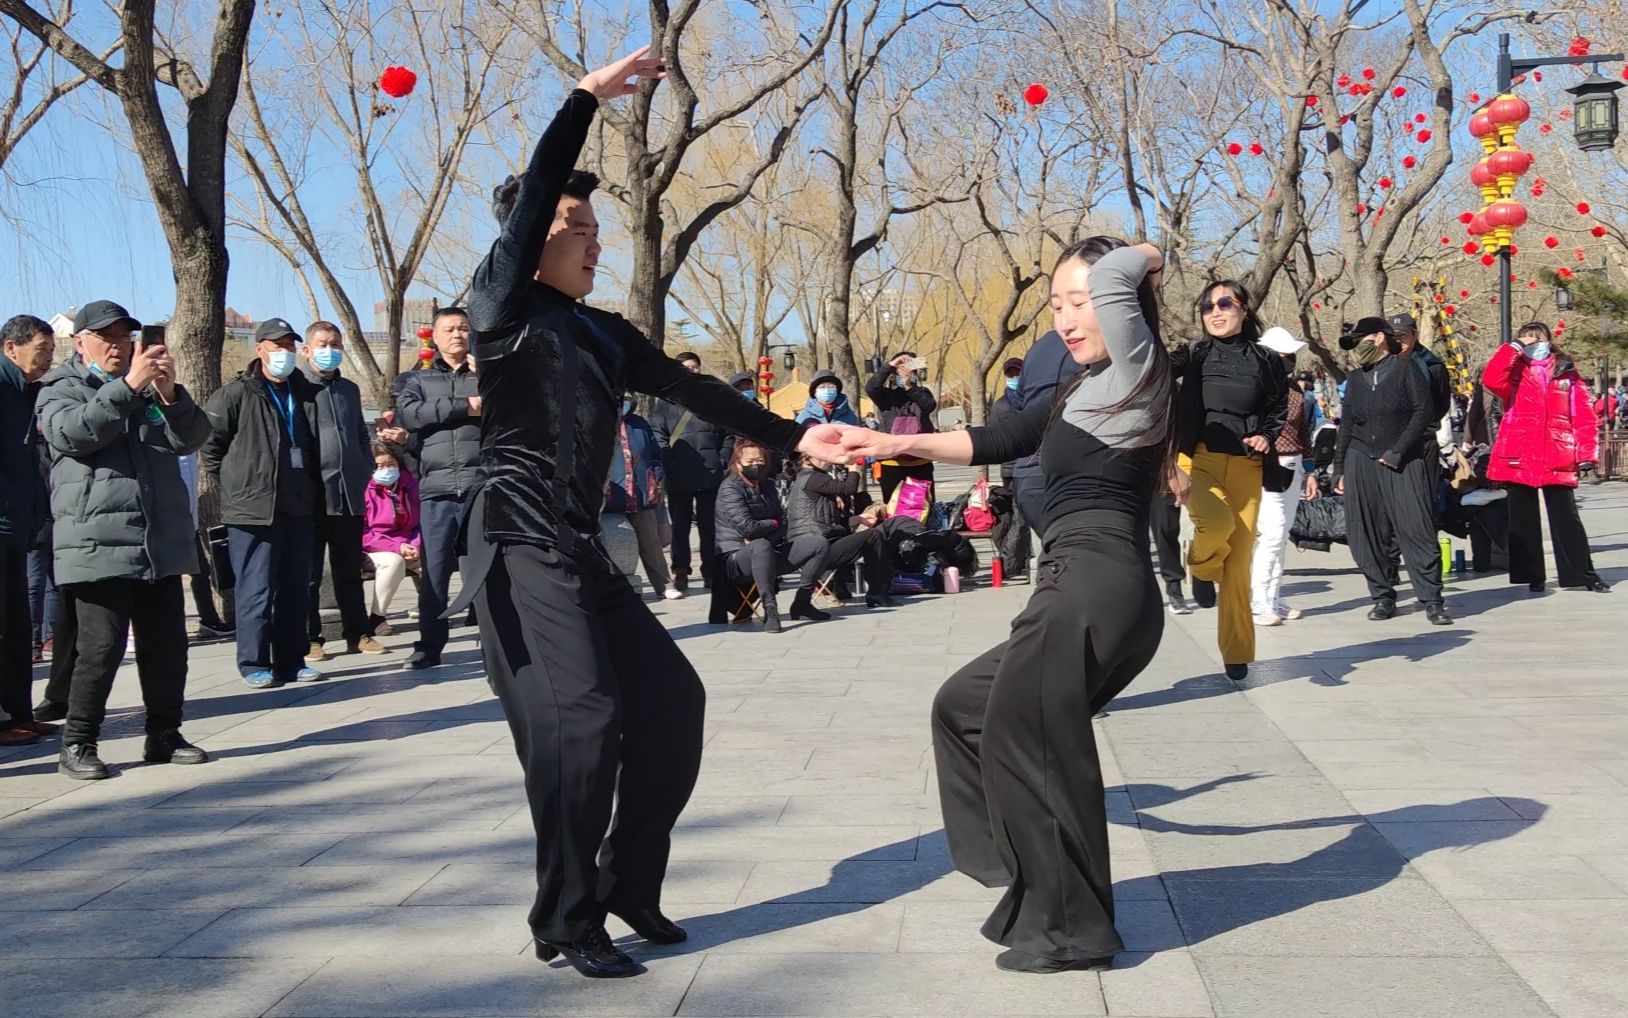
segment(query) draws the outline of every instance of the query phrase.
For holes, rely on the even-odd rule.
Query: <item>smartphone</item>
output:
[[[144,325],[137,342],[139,347],[151,347],[164,345],[166,341],[167,326],[159,323],[154,325]]]
[[[907,369],[913,371],[919,371],[923,370],[927,367],[927,363],[924,358],[917,356],[906,361],[903,366]]]

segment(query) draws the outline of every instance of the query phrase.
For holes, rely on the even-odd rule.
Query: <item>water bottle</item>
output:
[[[1002,560],[996,556],[991,563],[991,574],[992,586],[995,588],[1001,588],[1003,579],[1003,567]]]
[[[1466,556],[1464,550],[1460,549],[1454,551],[1454,571],[1461,576],[1466,572]]]
[[[1451,540],[1446,537],[1440,537],[1439,542],[1441,557],[1441,563],[1442,575],[1444,579],[1448,576],[1452,565],[1452,556],[1453,552]]]
[[[961,576],[959,568],[954,566],[948,566],[944,572],[944,593],[949,594],[955,594],[960,592],[961,586]]]

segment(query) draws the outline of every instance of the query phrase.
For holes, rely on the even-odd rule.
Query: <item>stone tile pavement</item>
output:
[[[794,624],[780,637],[706,626],[704,596],[656,607],[704,675],[710,694],[705,772],[676,838],[666,905],[693,933],[681,948],[634,947],[651,971],[638,979],[600,984],[534,961],[526,947],[532,837],[506,726],[480,675],[472,630],[456,630],[448,667],[424,675],[399,672],[412,634],[391,637],[389,658],[335,658],[326,683],[257,693],[240,686],[224,644],[193,649],[187,732],[216,756],[200,768],[138,765],[140,714],[133,673],[121,677],[103,757],[123,766],[114,780],[82,786],[56,776],[53,744],[0,757],[0,1016],[379,1018],[550,1015],[1063,1015],[1450,1018],[1620,1018],[1628,1009],[1628,703],[1623,597],[1552,591],[1537,599],[1493,576],[1457,579],[1449,591],[1460,625],[1434,630],[1413,610],[1384,625],[1364,621],[1364,590],[1344,552],[1296,555],[1286,593],[1309,617],[1260,635],[1261,660],[1242,689],[1219,676],[1211,612],[1168,621],[1158,660],[1097,725],[1108,777],[1118,920],[1130,950],[1108,974],[1003,975],[977,931],[994,895],[950,870],[941,833],[925,712],[938,683],[997,639],[1028,593],[1024,585],[916,600],[894,611],[845,610],[829,624]],[[1628,487],[1586,489],[1584,514],[1605,576],[1628,580]]]

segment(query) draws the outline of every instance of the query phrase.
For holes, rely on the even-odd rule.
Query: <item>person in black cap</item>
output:
[[[1000,464],[1000,483],[1014,495],[1011,511],[999,519],[991,535],[1006,577],[1019,578],[1026,576],[1031,552],[1030,527],[1016,498],[1016,480],[1017,458]],[[1025,359],[1014,357],[1006,360],[1002,367],[1002,388],[998,397],[990,406],[986,424],[996,426],[1019,408],[1014,405],[1021,382]]]
[[[132,630],[146,722],[145,761],[197,765],[208,757],[180,735],[187,670],[187,638],[182,576],[198,570],[196,539],[179,457],[196,451],[210,435],[210,421],[176,379],[176,367],[162,342],[132,343],[141,325],[119,306],[103,300],[86,306],[76,319],[75,356],[46,375],[37,409],[40,430],[51,451],[54,574],[72,602],[76,630],[74,660],[58,773],[84,781],[110,776],[98,753],[99,735],[111,689]]]
[[[236,580],[235,593],[237,665],[246,685],[257,690],[292,681],[319,681],[322,674],[306,666],[308,581],[313,554],[314,516],[323,511],[316,401],[319,389],[296,370],[296,331],[284,318],[270,318],[256,326],[256,357],[238,376],[217,390],[207,405],[213,432],[201,451],[201,468],[219,478],[221,521],[227,526],[229,556]]]
[[[1420,458],[1425,464],[1433,497],[1432,506],[1437,505],[1433,495],[1439,490],[1442,470],[1442,454],[1451,447],[1451,425],[1445,422],[1452,408],[1451,378],[1444,362],[1430,350],[1419,343],[1417,322],[1412,315],[1400,314],[1389,317],[1388,323],[1400,347],[1400,355],[1421,370],[1426,380],[1431,409],[1421,440]],[[1441,438],[1444,427],[1448,429]]]
[[[794,421],[801,423],[806,420],[818,423],[840,423],[859,426],[860,420],[844,394],[840,378],[833,372],[823,371],[816,374],[809,384],[809,396],[805,405],[794,417]]]
[[[1451,625],[1453,621],[1443,602],[1443,584],[1433,511],[1434,496],[1421,440],[1433,409],[1425,374],[1399,356],[1401,346],[1386,319],[1375,316],[1362,318],[1340,338],[1341,349],[1354,350],[1360,368],[1349,376],[1341,411],[1339,440],[1332,470],[1336,493],[1347,495],[1349,544],[1354,558],[1365,575],[1374,605],[1367,618],[1378,621],[1395,617],[1399,554],[1406,562],[1415,591],[1432,625]]]
[[[703,738],[705,688],[671,636],[610,560],[596,535],[622,395],[628,389],[665,399],[757,442],[835,462],[849,462],[838,425],[797,424],[773,415],[718,379],[686,370],[624,318],[581,302],[593,289],[601,247],[591,198],[598,178],[574,169],[600,101],[632,94],[664,69],[646,48],[584,77],[544,132],[522,178],[506,180],[493,195],[501,230],[471,283],[469,306],[482,407],[481,474],[468,517],[462,595],[449,614],[475,603],[486,670],[513,731],[537,838],[537,895],[529,919],[537,956],[546,961],[561,956],[587,977],[624,977],[644,969],[613,943],[604,923],[614,913],[648,942],[675,943],[687,935],[660,911],[672,830],[697,781]]]

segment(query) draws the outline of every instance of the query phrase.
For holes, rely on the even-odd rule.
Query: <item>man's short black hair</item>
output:
[[[467,318],[469,313],[464,309],[456,306],[451,306],[436,309],[432,316],[432,325],[439,322],[442,318],[455,315]]]
[[[50,324],[36,316],[21,314],[9,318],[0,329],[0,344],[8,342],[23,346],[33,342],[40,334],[54,335],[54,331]]]
[[[505,226],[513,211],[520,187],[520,179],[511,175],[493,189],[493,210],[500,227]],[[563,195],[587,201],[600,184],[600,178],[592,172],[583,170],[572,170],[563,189]]]
[[[693,352],[685,351],[676,355],[674,359],[681,363],[693,362],[697,364],[701,364],[701,358]]]
[[[563,189],[563,195],[583,200],[588,200],[600,184],[600,178],[595,174],[589,171],[577,169],[572,171]]]

